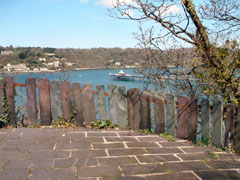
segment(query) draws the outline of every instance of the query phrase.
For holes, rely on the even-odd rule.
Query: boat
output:
[[[109,76],[117,80],[129,81],[133,81],[138,79],[139,78],[143,78],[143,75],[132,74],[128,74],[126,73],[122,70],[121,69],[118,73],[114,74],[113,75],[110,71]]]

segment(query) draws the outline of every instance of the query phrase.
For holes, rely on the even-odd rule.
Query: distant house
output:
[[[40,68],[40,71],[48,71],[48,68],[44,67]]]
[[[60,61],[54,61],[53,64],[55,67],[59,67],[60,65]]]
[[[13,51],[1,51],[1,55],[12,55],[13,53]]]
[[[12,65],[12,68],[16,71],[25,71],[29,69],[26,65],[25,63],[20,63],[22,64]]]
[[[60,65],[60,61],[55,61],[47,63],[47,67],[59,67]]]
[[[46,58],[39,57],[39,61],[45,62],[46,60]]]
[[[48,64],[47,62],[47,67],[53,67],[54,66],[53,62],[49,62]]]
[[[11,64],[9,62],[5,67],[4,65],[4,69],[5,69],[10,72],[13,68]]]
[[[116,67],[117,66],[120,66],[121,65],[120,62],[115,62]]]
[[[53,53],[44,53],[44,55],[49,56],[55,56],[57,54]]]
[[[74,64],[75,63],[65,62],[65,66],[68,67],[72,67]]]

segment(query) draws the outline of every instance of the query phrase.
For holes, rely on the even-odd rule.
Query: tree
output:
[[[43,51],[46,53],[54,53],[54,52],[56,49],[55,48],[47,47],[42,49],[44,50]]]
[[[41,53],[37,52],[36,55],[37,57],[41,57]]]
[[[23,60],[23,58],[24,60],[27,56],[26,52],[23,52],[19,53],[18,57]]]
[[[118,1],[114,4],[114,8],[110,11],[110,15],[122,19],[130,19],[140,22],[140,34],[136,34],[136,38],[140,41],[138,45],[144,50],[145,61],[142,68],[138,70],[147,77],[154,80],[162,91],[166,89],[172,91],[174,87],[181,88],[181,93],[187,93],[192,96],[200,93],[204,93],[208,95],[214,95],[218,94],[222,95],[225,100],[235,102],[240,99],[239,71],[240,67],[239,58],[239,47],[237,41],[229,41],[228,38],[231,39],[233,34],[239,26],[239,22],[240,16],[238,12],[239,2],[235,0],[218,0],[208,0],[198,6],[190,0],[142,0],[135,0],[131,1]],[[223,26],[217,32],[214,26],[223,22],[227,24]],[[146,24],[152,26],[146,30],[142,27]],[[220,34],[228,33],[228,36],[221,36],[222,39],[218,38]],[[169,69],[168,65],[172,65],[176,68]],[[232,9],[224,7],[228,3],[227,7],[231,7]],[[202,87],[201,92],[197,87]],[[224,12],[219,8],[220,7],[225,10]],[[169,79],[176,80],[170,82]]]

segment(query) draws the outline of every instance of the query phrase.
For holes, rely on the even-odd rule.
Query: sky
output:
[[[0,46],[29,47],[27,46],[36,47],[74,48],[93,48],[104,47],[111,48],[115,47],[126,48],[132,48],[136,47],[137,41],[132,33],[139,32],[138,24],[136,21],[126,20],[122,20],[110,17],[108,12],[108,8],[111,8],[112,0],[0,0]],[[170,9],[169,13],[176,11],[178,9]],[[128,2],[132,0],[124,0]]]
[[[110,8],[108,0],[46,0],[0,0],[0,45],[5,47],[11,45],[15,47],[22,46],[47,47],[64,48],[84,48],[107,47],[117,47],[126,48],[130,47],[134,48],[137,42],[133,37],[134,32],[138,31],[138,26],[137,22],[126,20],[121,20],[109,17],[107,9]]]

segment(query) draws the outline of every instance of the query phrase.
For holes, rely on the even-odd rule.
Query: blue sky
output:
[[[117,0],[0,0],[0,46],[8,46],[13,45],[14,47],[23,46],[44,47],[67,48],[86,48],[109,47],[133,48],[136,47],[137,42],[134,38],[133,33],[139,31],[137,22],[128,20],[120,20],[109,16],[107,9],[111,8],[112,2]],[[175,13],[180,10],[176,7],[172,9],[169,9],[167,13]],[[126,2],[130,2],[133,0],[123,0]]]
[[[111,47],[122,47],[120,48],[135,47],[137,42],[134,39],[132,33],[138,31],[138,26],[137,22],[116,19],[108,16],[107,8],[108,8],[107,4],[99,4],[100,1],[74,0],[0,0],[0,46],[6,46],[13,45],[14,47],[21,46],[32,46],[64,48],[68,47],[77,48]]]

